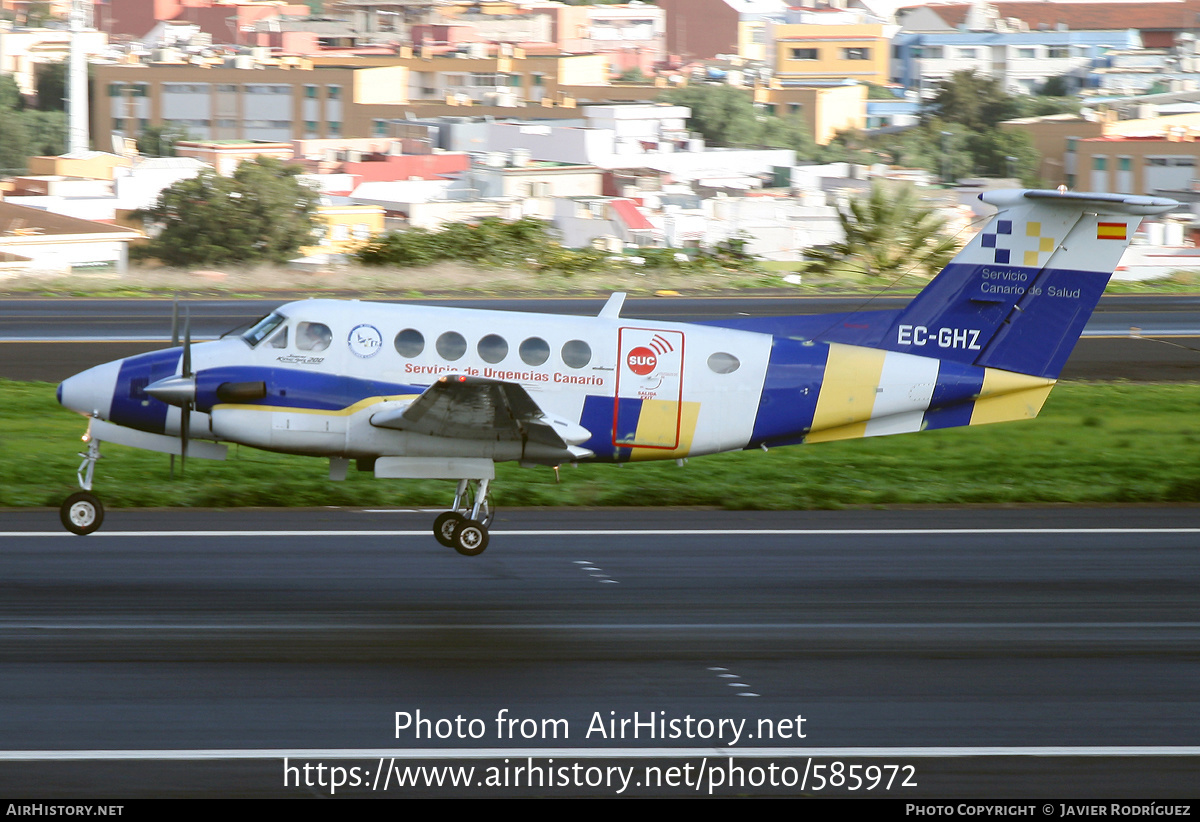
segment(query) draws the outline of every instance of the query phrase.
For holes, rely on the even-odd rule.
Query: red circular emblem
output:
[[[652,372],[655,368],[657,364],[657,358],[654,351],[646,347],[637,347],[628,352],[627,357],[627,364],[630,370],[639,375],[646,375]]]

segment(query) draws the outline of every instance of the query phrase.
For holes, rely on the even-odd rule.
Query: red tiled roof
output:
[[[1178,30],[1194,28],[1200,12],[1200,0],[1150,0],[1146,2],[1130,2],[1114,1],[1056,3],[1052,2],[1030,2],[1026,0],[1002,0],[992,3],[1001,17],[1021,19],[1033,30],[1056,28],[1060,23],[1072,30],[1114,30],[1125,29],[1154,30],[1159,29]],[[930,4],[925,7],[934,12],[950,26],[955,27],[965,22],[971,4]]]
[[[630,230],[648,230],[654,227],[631,201],[626,199],[619,199],[612,202],[612,206],[618,217]]]

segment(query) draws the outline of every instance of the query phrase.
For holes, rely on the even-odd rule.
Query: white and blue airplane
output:
[[[344,479],[351,459],[380,478],[445,478],[459,481],[452,505],[433,522],[434,537],[463,555],[479,555],[488,545],[489,489],[497,462],[556,466],[567,462],[677,459],[718,452],[922,431],[1036,417],[1142,217],[1175,208],[1174,200],[1141,196],[1009,189],[980,195],[1000,211],[904,309],[821,315],[735,319],[689,324],[622,318],[623,294],[614,294],[596,318],[318,299],[286,303],[241,335],[134,356],[97,366],[61,382],[58,402],[90,418],[77,492],[65,500],[60,513],[65,528],[82,535],[100,528],[104,508],[90,490],[101,441],[191,457],[223,459],[227,443],[329,459],[330,479]]]

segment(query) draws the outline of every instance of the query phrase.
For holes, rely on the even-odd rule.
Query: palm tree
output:
[[[936,274],[953,257],[958,245],[956,238],[944,234],[946,222],[934,209],[921,204],[914,188],[908,185],[889,185],[875,180],[868,195],[851,198],[847,208],[839,210],[839,217],[845,236],[843,241],[807,251],[808,272],[874,278],[895,278],[911,272],[927,277]]]

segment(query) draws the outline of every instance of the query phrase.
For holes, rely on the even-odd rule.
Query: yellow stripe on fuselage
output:
[[[983,385],[979,397],[975,402],[969,425],[976,425],[1032,418],[1037,415],[1054,385],[1056,380],[1022,374],[986,367]]]
[[[366,398],[342,409],[314,409],[298,407],[248,404],[220,404],[214,405],[212,410],[229,409],[318,415],[335,416],[349,416],[368,407],[384,402],[407,400],[414,400],[420,396],[418,393],[409,395],[381,396]]]
[[[823,381],[818,398],[810,433],[806,435],[805,442],[817,442],[864,437],[867,421],[871,418],[887,351],[834,343],[830,345]]]
[[[644,400],[641,406],[635,438],[638,447],[631,448],[630,461],[656,460],[687,457],[693,443],[701,402],[681,402],[662,400]],[[652,447],[656,442],[668,447],[676,443],[676,427],[678,423],[678,442],[675,448],[661,447]]]

